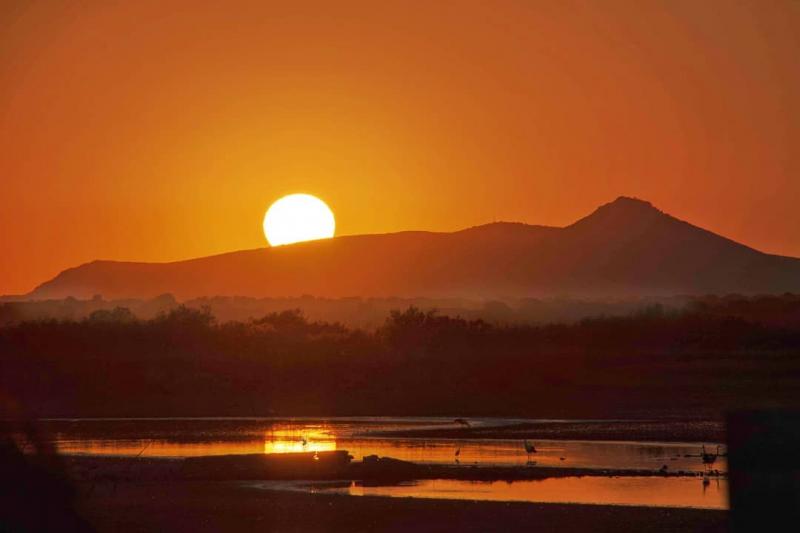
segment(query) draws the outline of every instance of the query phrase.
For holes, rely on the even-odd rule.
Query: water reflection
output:
[[[74,421],[55,424],[57,429],[53,432],[55,444],[62,453],[182,457],[208,455],[347,450],[359,461],[363,456],[375,454],[421,463],[454,464],[457,457],[461,464],[524,466],[529,461],[522,439],[495,439],[393,438],[382,433],[388,429],[407,428],[415,424],[428,426],[452,424],[452,420],[437,421],[389,420],[368,419],[364,420],[290,421],[256,420],[242,421],[222,420],[154,420],[97,422],[93,421]],[[671,443],[546,440],[534,440],[537,452],[530,457],[539,466],[559,466],[589,468],[666,470],[703,472],[699,444]],[[720,457],[713,467],[721,471],[727,471],[726,458]]]
[[[427,480],[390,486],[365,486],[354,482],[346,487],[322,488],[320,490],[344,493],[354,496],[413,497],[419,498],[541,502],[648,506],[663,507],[687,507],[711,509],[728,509],[727,480],[718,480],[706,486],[697,478],[619,477],[567,477],[563,478],[551,478],[537,481],[495,482],[479,482],[456,480]]]

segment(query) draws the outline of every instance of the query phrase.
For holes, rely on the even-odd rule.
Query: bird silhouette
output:
[[[524,447],[526,452],[528,456],[528,462],[530,462],[530,455],[533,453],[537,453],[535,446],[526,439],[524,441]]]
[[[716,447],[716,453],[707,452],[703,444],[702,449],[701,457],[704,465],[710,465],[715,463],[717,459],[720,454],[719,446]]]

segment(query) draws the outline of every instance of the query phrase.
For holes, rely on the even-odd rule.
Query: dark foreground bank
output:
[[[367,531],[400,532],[466,531],[470,532],[511,531],[638,531],[671,532],[675,531],[718,532],[727,531],[727,511],[555,504],[540,504],[380,498],[270,491],[251,488],[235,482],[199,482],[185,481],[172,483],[136,482],[120,484],[114,489],[111,483],[79,487],[83,495],[79,501],[81,512],[98,531],[132,532],[145,531],[222,531],[349,532]]]
[[[609,475],[601,471],[545,468],[481,468],[421,465],[385,458],[351,464],[345,451],[313,454],[218,456],[191,458],[185,460],[72,456],[65,459],[73,480],[77,480],[77,504],[80,515],[99,531],[296,531],[300,532],[407,531],[727,531],[727,512],[692,509],[442,500],[366,497],[284,490],[241,480],[334,479],[358,479],[375,483],[428,477],[478,480],[495,479],[540,479],[570,475]],[[667,475],[657,472],[640,472],[641,475]],[[633,472],[614,472],[615,475],[629,475]]]

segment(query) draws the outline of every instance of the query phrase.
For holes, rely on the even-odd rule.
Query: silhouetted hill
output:
[[[274,248],[256,249],[169,263],[148,263],[97,261],[64,271],[29,294],[28,298],[90,297],[98,293],[106,298],[147,298],[170,292],[180,299],[214,295],[233,295],[282,297],[309,294],[325,297],[364,296],[508,298],[526,296],[632,296],[674,294],[800,292],[800,259],[765,254],[675,218],[638,199],[622,197],[563,229],[514,223],[495,223],[450,233],[418,232],[347,236]]]

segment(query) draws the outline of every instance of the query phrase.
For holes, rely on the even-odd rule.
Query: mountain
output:
[[[346,236],[273,248],[255,249],[168,263],[96,261],[66,270],[28,294],[31,299],[102,296],[106,298],[144,298],[170,292],[180,299],[211,295],[292,296],[307,294],[325,297],[414,296],[499,298],[537,296],[617,297],[675,294],[800,292],[800,259],[766,254],[670,216],[642,200],[621,197],[572,224],[562,228],[510,223],[494,223],[449,233],[411,231],[388,234]]]

